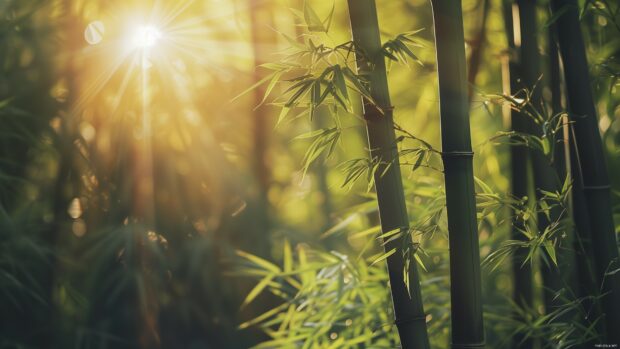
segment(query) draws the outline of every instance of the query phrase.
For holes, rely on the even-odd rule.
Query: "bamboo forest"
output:
[[[327,349],[620,348],[620,3],[616,0],[0,0],[0,349]]]

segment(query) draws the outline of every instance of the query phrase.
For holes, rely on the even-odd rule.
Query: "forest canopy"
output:
[[[0,0],[0,348],[45,349],[380,348],[617,348],[620,344],[620,264],[617,241],[620,230],[620,3],[604,0],[42,0]]]

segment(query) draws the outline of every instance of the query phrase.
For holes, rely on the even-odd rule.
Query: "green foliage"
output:
[[[602,17],[606,24],[607,20],[612,23],[614,27],[614,29],[620,32],[620,6],[616,2],[615,4],[606,0],[586,0],[584,4],[581,6],[580,17],[581,19],[588,13],[586,12],[591,12],[598,16]]]
[[[389,330],[391,326],[388,316],[391,307],[388,289],[386,288],[387,276],[382,266],[368,263],[363,259],[351,260],[346,256],[334,251],[324,252],[299,244],[294,250],[289,243],[284,241],[283,267],[276,266],[258,257],[242,252],[243,262],[237,270],[244,275],[253,275],[260,280],[245,301],[250,302],[262,291],[269,292],[281,299],[282,304],[239,326],[243,328],[255,325],[260,326],[271,339],[254,347],[256,348],[288,347],[313,348],[390,348],[396,345],[394,336]]]
[[[324,153],[326,158],[329,158],[334,152],[338,144],[341,134],[341,129],[334,127],[335,128],[324,129],[312,131],[298,136],[294,139],[313,139],[305,154],[303,162],[303,172],[305,176],[311,164]]]
[[[499,248],[488,255],[483,264],[495,269],[503,263],[507,257],[519,249],[529,250],[523,263],[531,263],[539,258],[545,259],[545,254],[539,253],[542,247],[550,257],[553,264],[557,267],[556,248],[563,248],[573,249],[573,246],[565,246],[561,243],[567,236],[567,229],[573,223],[568,219],[569,211],[568,203],[571,192],[571,183],[567,177],[561,190],[554,193],[543,191],[540,199],[535,201],[533,206],[529,205],[527,198],[517,198],[509,196],[502,196],[489,192],[485,192],[479,196],[484,215],[501,207],[510,208],[515,214],[515,218],[525,229],[518,229],[525,238],[525,241],[517,240],[506,240]],[[538,231],[538,218],[542,212],[550,222],[542,231]],[[549,212],[556,207],[560,209],[560,214],[552,221]],[[487,191],[489,186],[484,185]]]
[[[49,293],[49,276],[54,251],[46,244],[44,238],[45,226],[38,217],[40,213],[36,207],[25,208],[10,215],[0,204],[0,307],[2,311],[0,337],[0,346],[14,348],[35,348],[44,343],[42,334],[49,333],[49,317],[51,313],[51,301]],[[38,336],[31,336],[34,331]]]
[[[590,312],[584,305],[586,299],[569,299],[561,293],[567,290],[561,290],[555,297],[563,299],[562,305],[543,314],[535,309],[525,308],[511,301],[510,309],[497,309],[487,314],[487,318],[498,323],[499,327],[506,330],[510,335],[500,342],[500,346],[509,345],[508,340],[518,333],[525,334],[522,344],[527,339],[537,339],[541,341],[543,348],[560,348],[564,349],[581,347],[600,336],[595,329],[600,319],[591,319]],[[504,314],[511,311],[516,313],[516,317],[508,317]],[[580,320],[585,318],[588,322],[585,327]]]
[[[519,112],[531,121],[534,128],[528,132],[508,131],[504,131],[498,132],[496,136],[492,137],[487,141],[496,145],[503,144],[528,147],[534,151],[542,153],[550,163],[554,163],[554,158],[557,154],[556,147],[563,147],[563,140],[559,141],[558,135],[562,132],[564,124],[564,120],[567,115],[565,112],[554,114],[550,113],[545,105],[535,105],[532,101],[532,97],[536,90],[541,88],[538,86],[533,86],[531,90],[527,89],[520,90],[512,96],[508,95],[486,95],[487,101],[500,104],[507,103],[511,109]]]
[[[406,32],[398,35],[394,38],[385,42],[382,47],[382,52],[386,59],[387,58],[389,63],[395,62],[408,65],[409,61],[415,62],[421,65],[423,65],[422,61],[418,57],[411,49],[410,47],[424,47],[420,42],[415,40],[416,34],[417,34],[424,29],[420,29],[414,31]]]

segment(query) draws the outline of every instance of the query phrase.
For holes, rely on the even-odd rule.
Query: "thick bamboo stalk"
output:
[[[517,49],[521,42],[521,35],[520,24],[517,28],[514,24],[518,19],[518,7],[510,1],[503,1],[503,9],[509,56],[509,71],[510,89],[509,94],[514,94],[519,89],[518,78],[520,74],[520,66],[519,53]],[[531,308],[533,303],[532,274],[531,265],[523,262],[527,254],[527,250],[521,249],[515,251],[512,262],[512,268],[514,279],[512,296],[514,303],[520,306]],[[517,198],[525,198],[528,194],[528,171],[529,153],[526,147],[522,145],[512,145],[510,149],[511,183],[511,194]],[[511,124],[511,130],[518,132],[527,132],[527,123],[526,116],[513,109],[510,116]],[[521,232],[524,228],[522,220],[518,219],[517,212],[512,211],[513,218],[511,234],[511,240],[525,240],[525,236]],[[520,347],[527,348],[533,345],[530,339],[524,338],[522,334],[518,333],[512,338],[513,347]]]
[[[432,4],[435,29],[441,122],[442,156],[443,158],[446,192],[450,253],[452,348],[480,348],[485,347],[482,308],[480,264],[473,169],[469,116],[469,108],[461,1],[432,0]]]
[[[590,220],[586,200],[583,191],[583,182],[578,164],[578,157],[576,147],[574,143],[574,133],[570,133],[570,148],[571,174],[573,183],[572,192],[572,209],[574,228],[576,235],[574,242],[574,246],[576,253],[576,258],[578,262],[576,266],[577,278],[577,296],[583,299],[582,306],[588,317],[583,319],[587,323],[591,323],[602,317],[602,311],[600,303],[589,297],[599,297],[601,292],[597,285],[597,281],[594,263],[594,255],[589,222]],[[603,322],[599,321],[596,325],[595,331],[603,333],[605,329]],[[599,340],[595,340],[592,344],[596,344]]]
[[[380,160],[382,164],[375,174],[375,181],[382,232],[388,232],[397,229],[407,230],[409,225],[400,169],[393,122],[393,109],[390,101],[384,57],[381,51],[381,44],[375,0],[348,0],[349,11],[353,40],[356,46],[357,69],[360,74],[365,74],[369,79],[371,93],[376,105],[365,99],[363,103],[364,116],[366,123],[371,158]],[[429,343],[419,281],[419,275],[415,262],[409,266],[409,293],[406,286],[403,273],[404,263],[400,241],[396,240],[386,244],[386,250],[396,249],[396,252],[387,258],[388,269],[396,323],[403,349],[422,349],[429,348]]]
[[[606,342],[620,344],[620,273],[608,274],[619,267],[617,242],[611,208],[610,183],[604,158],[603,146],[598,126],[596,107],[591,89],[586,52],[579,21],[579,6],[576,0],[551,0],[552,13],[559,14],[557,21],[559,46],[564,68],[564,73],[571,120],[573,125],[578,158],[578,167],[582,178],[581,188],[588,213],[597,282],[603,293],[602,304],[607,332]]]
[[[574,288],[574,296],[583,299],[582,308],[587,315],[583,320],[585,325],[592,323],[601,316],[600,306],[589,297],[600,294],[594,278],[593,256],[590,233],[588,212],[581,187],[582,179],[577,165],[578,161],[573,136],[570,131],[570,126],[567,115],[563,119],[563,131],[559,136],[562,140],[562,146],[557,146],[554,161],[554,165],[561,179],[568,175],[573,185],[569,205],[570,212],[573,224],[568,228],[573,237],[573,247],[575,264],[574,269],[575,273],[570,281]],[[549,58],[549,85],[551,93],[551,105],[554,115],[565,110],[562,87],[563,83],[560,62],[560,55],[557,42],[557,23],[553,23],[549,28],[548,50]],[[599,333],[603,331],[602,323],[598,322],[596,328]],[[593,340],[585,344],[591,346],[597,343]]]
[[[571,299],[577,296],[580,287],[578,280],[581,268],[587,265],[587,257],[577,255],[579,245],[578,241],[579,237],[572,224],[565,224],[562,236],[558,236],[556,250],[558,258],[558,267],[543,263],[541,269],[545,289],[543,294],[546,312],[550,313],[565,304],[566,298],[556,296],[559,290],[564,289],[563,295]],[[556,24],[551,24],[547,31],[547,60],[546,81],[551,93],[549,101],[552,115],[556,116],[563,113],[560,65],[556,37]],[[567,116],[561,116],[561,126],[555,136],[555,145],[552,164],[553,170],[558,180],[554,190],[559,190],[563,181],[571,181],[570,168],[571,169],[569,128]],[[562,218],[572,222],[572,213],[573,203],[570,199]],[[560,322],[571,322],[575,314],[572,312],[563,314],[558,320]],[[584,327],[589,325],[588,318],[580,319]],[[558,218],[557,213],[553,212],[554,218]]]

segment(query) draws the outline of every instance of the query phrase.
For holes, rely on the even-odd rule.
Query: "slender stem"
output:
[[[490,0],[482,0],[481,21],[475,37],[471,43],[471,52],[469,60],[468,75],[468,93],[469,101],[471,104],[475,92],[474,89],[476,80],[482,60],[483,53],[486,42],[486,33],[489,11],[490,13]]]
[[[382,232],[388,232],[397,229],[407,231],[409,227],[408,217],[404,194],[397,150],[395,146],[395,133],[393,119],[393,109],[390,101],[385,63],[381,50],[381,42],[375,0],[348,0],[349,12],[353,39],[356,45],[357,68],[360,74],[364,74],[369,77],[371,94],[376,105],[365,99],[363,103],[364,116],[366,123],[371,158],[380,160],[382,165],[375,173],[375,181]],[[395,316],[395,322],[399,332],[402,348],[407,349],[425,349],[430,347],[428,337],[419,281],[419,274],[415,263],[411,263],[406,271],[400,241],[396,240],[386,243],[386,250],[396,249],[396,253],[387,258],[388,269]],[[405,282],[404,271],[409,274],[409,291]]]

